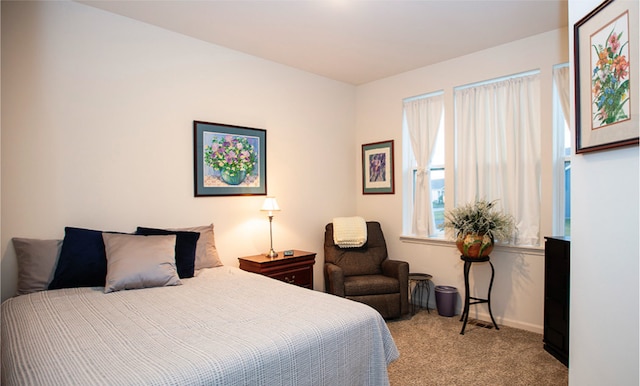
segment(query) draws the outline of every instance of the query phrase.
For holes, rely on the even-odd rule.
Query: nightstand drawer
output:
[[[260,274],[282,281],[311,289],[313,289],[313,266],[315,262],[316,253],[294,250],[293,256],[284,256],[284,252],[279,252],[277,257],[271,258],[264,255],[260,255],[248,256],[239,258],[239,268],[246,271]]]
[[[268,276],[275,279],[300,286],[308,288],[312,288],[312,268],[302,268],[300,269],[293,269],[269,275]]]

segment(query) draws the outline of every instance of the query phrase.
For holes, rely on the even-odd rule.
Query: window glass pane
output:
[[[432,207],[436,228],[440,234],[443,230],[441,229],[444,222],[444,168],[438,168],[436,169],[432,169],[431,175],[432,203]]]
[[[565,120],[564,129],[564,155],[568,158],[571,154],[572,144],[571,137],[571,133],[568,125]]]

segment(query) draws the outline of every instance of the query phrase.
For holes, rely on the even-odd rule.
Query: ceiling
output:
[[[82,3],[232,49],[343,82],[359,85],[502,44],[567,26],[567,0],[266,0],[221,1],[169,0],[148,1],[132,0],[75,0]]]

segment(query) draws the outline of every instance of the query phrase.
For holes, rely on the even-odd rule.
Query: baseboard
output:
[[[503,325],[524,330],[533,332],[542,335],[543,333],[543,326],[536,325],[529,323],[525,323],[520,321],[516,321],[507,319],[501,319],[503,320],[497,321],[499,326]],[[486,317],[490,321],[490,316],[486,313]]]
[[[544,331],[542,325],[538,325],[532,324],[510,319],[503,318],[501,319],[495,319],[499,327],[503,325],[514,328],[520,329],[537,333],[542,335]],[[471,311],[470,318],[491,322],[491,318],[489,314],[481,312],[476,313]],[[437,312],[437,308],[433,304],[428,307]],[[460,311],[456,316],[460,316],[462,311]]]

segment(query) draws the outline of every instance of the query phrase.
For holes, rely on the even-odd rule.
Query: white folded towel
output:
[[[361,217],[338,217],[333,219],[333,236],[335,244],[342,248],[354,248],[363,246],[367,240],[367,230],[366,221]]]

